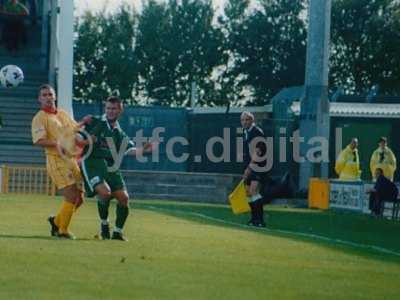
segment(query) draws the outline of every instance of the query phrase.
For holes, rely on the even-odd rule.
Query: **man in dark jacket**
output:
[[[384,203],[385,201],[389,202],[396,201],[398,194],[398,190],[395,184],[390,180],[384,176],[384,171],[380,168],[375,168],[375,174],[376,182],[373,189],[370,192],[369,207],[373,216],[382,216],[383,212]]]
[[[269,203],[275,198],[282,196],[286,196],[292,191],[289,191],[289,175],[285,176],[280,182],[273,181],[268,174],[267,163],[267,146],[265,136],[261,128],[256,126],[254,117],[252,113],[246,111],[241,114],[241,124],[243,128],[244,137],[243,142],[243,159],[245,167],[243,177],[248,196],[248,200],[251,210],[251,218],[248,223],[248,226],[265,227],[263,212],[263,206],[268,203]]]
[[[251,210],[251,218],[247,224],[251,226],[264,227],[262,203],[262,196],[260,192],[262,188],[262,185],[268,175],[265,171],[260,170],[256,167],[265,165],[263,161],[255,162],[256,150],[256,145],[260,147],[260,146],[265,138],[263,131],[260,127],[256,126],[254,117],[252,113],[246,111],[241,114],[240,120],[243,130],[243,160],[245,169],[243,175],[243,179],[245,183],[249,203]],[[258,148],[259,154],[262,149]]]
[[[243,139],[243,158],[244,164],[246,168],[248,167],[251,161],[251,150],[255,151],[254,150],[255,145],[253,145],[253,149],[250,149],[251,143],[254,139],[258,137],[265,138],[263,131],[260,127],[256,126],[254,116],[253,114],[247,111],[246,111],[241,114],[241,126],[242,124],[244,138]]]

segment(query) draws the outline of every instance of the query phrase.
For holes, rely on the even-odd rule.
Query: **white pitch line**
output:
[[[157,211],[161,211],[172,213],[177,213],[195,216],[201,218],[217,222],[228,225],[232,225],[238,227],[249,229],[250,228],[258,230],[273,232],[305,237],[307,238],[316,239],[332,243],[355,247],[364,249],[375,250],[375,251],[400,257],[400,253],[395,251],[378,246],[373,245],[363,244],[352,242],[339,239],[335,239],[319,235],[293,231],[276,229],[264,228],[250,227],[244,224],[228,221],[221,219],[205,215],[200,213],[184,211],[180,210],[160,208],[154,206],[142,205],[146,208]]]

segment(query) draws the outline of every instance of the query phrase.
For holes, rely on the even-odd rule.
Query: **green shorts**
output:
[[[81,169],[84,180],[86,196],[88,197],[92,197],[96,195],[95,187],[99,184],[106,183],[110,188],[112,192],[120,190],[125,190],[126,188],[121,172],[119,170],[115,172],[109,172],[107,164],[104,159],[97,159],[92,158],[88,159],[82,160],[81,165]]]

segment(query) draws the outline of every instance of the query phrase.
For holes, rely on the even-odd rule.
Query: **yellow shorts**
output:
[[[47,171],[52,180],[58,189],[62,189],[68,186],[76,184],[79,189],[83,191],[82,184],[82,179],[80,169],[77,163],[75,158],[61,158],[57,156],[51,155],[47,155]]]

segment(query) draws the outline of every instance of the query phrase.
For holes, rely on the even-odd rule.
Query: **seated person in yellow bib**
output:
[[[386,137],[381,137],[378,143],[379,147],[373,153],[370,160],[370,168],[373,180],[376,181],[376,169],[379,168],[384,172],[386,178],[393,181],[394,174],[396,169],[396,158],[394,154],[391,149],[387,145],[387,141]]]
[[[357,147],[358,147],[358,138],[353,138],[350,143],[339,155],[336,161],[335,168],[336,173],[339,177],[339,180],[348,181],[355,181],[360,180],[361,171],[360,168],[360,163],[358,151]]]
[[[75,138],[76,134],[79,130],[80,125],[76,122],[64,111],[56,108],[56,93],[52,86],[46,84],[41,86],[39,90],[38,100],[40,104],[40,110],[34,117],[32,121],[32,139],[34,145],[38,145],[44,148],[46,153],[46,163],[47,171],[57,189],[62,191],[64,200],[60,209],[56,216],[50,216],[48,220],[51,226],[51,235],[69,239],[75,238],[69,231],[69,226],[73,213],[83,203],[82,184],[82,180],[80,170],[76,160],[76,149]]]

